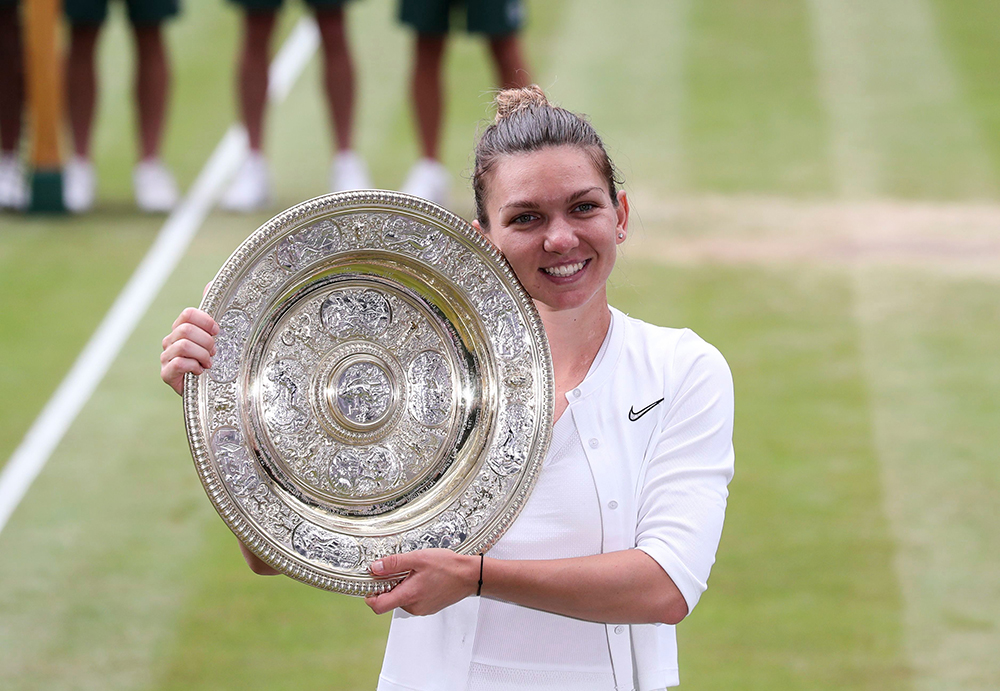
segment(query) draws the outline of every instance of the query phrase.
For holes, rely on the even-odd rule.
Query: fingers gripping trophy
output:
[[[659,327],[629,317],[608,304],[607,283],[629,230],[629,201],[600,137],[585,118],[551,104],[537,86],[498,92],[496,119],[477,141],[473,178],[476,218],[471,224],[422,199],[389,192],[361,191],[320,197],[287,210],[260,228],[236,250],[207,289],[201,307],[184,309],[163,342],[161,376],[184,400],[185,420],[196,468],[210,500],[235,535],[249,567],[257,574],[288,576],[321,588],[362,597],[376,614],[394,612],[378,689],[611,688],[660,689],[678,684],[675,624],[688,615],[704,592],[721,533],[733,465],[733,387],[728,365],[718,351],[687,329]]]

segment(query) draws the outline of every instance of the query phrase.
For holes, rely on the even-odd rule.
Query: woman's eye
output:
[[[577,205],[576,210],[580,212],[587,212],[591,211],[596,208],[596,204],[589,202],[584,202]]]
[[[534,216],[530,214],[524,213],[526,214],[521,214],[512,218],[509,222],[512,225],[521,225],[529,223],[533,220]]]

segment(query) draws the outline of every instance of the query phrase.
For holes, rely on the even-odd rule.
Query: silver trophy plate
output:
[[[424,200],[392,192],[364,191],[324,196],[290,208],[260,227],[232,254],[213,281],[200,306],[220,324],[213,367],[201,376],[187,375],[183,392],[186,428],[197,471],[212,503],[235,535],[265,562],[291,577],[317,587],[359,596],[385,591],[399,580],[372,578],[368,565],[384,555],[437,546],[473,555],[490,548],[515,519],[534,482],[550,440],[554,385],[548,343],[534,305],[501,255],[464,220]]]

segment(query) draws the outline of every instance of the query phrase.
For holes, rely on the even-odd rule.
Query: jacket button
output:
[[[614,628],[614,633],[619,635],[625,632],[625,627],[621,625],[619,625]]]
[[[591,438],[589,441],[589,446],[594,449],[598,448],[600,443],[598,439],[596,438]]]
[[[618,506],[618,502],[614,500],[613,500],[608,503],[608,508],[613,510],[617,508]]]

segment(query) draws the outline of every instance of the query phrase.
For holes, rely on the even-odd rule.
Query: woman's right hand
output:
[[[198,375],[211,367],[211,359],[215,352],[215,337],[219,332],[219,326],[210,315],[196,308],[190,307],[183,310],[174,323],[171,332],[162,341],[163,351],[161,355],[161,378],[179,394],[183,393],[184,375],[189,372]]]

